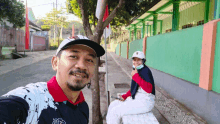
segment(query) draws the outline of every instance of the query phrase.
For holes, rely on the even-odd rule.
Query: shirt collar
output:
[[[74,104],[71,100],[70,101],[64,93],[60,86],[59,86],[55,76],[51,78],[47,83],[48,90],[50,94],[51,94],[54,99],[55,102],[61,102],[68,101],[74,105],[76,105],[85,101],[82,91],[80,91],[80,93],[76,101],[75,102]]]

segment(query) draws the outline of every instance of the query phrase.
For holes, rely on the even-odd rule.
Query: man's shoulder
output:
[[[47,83],[45,82],[38,82],[36,83],[30,83],[25,86],[22,86],[12,90],[2,96],[5,96],[6,97],[11,95],[16,96],[23,98],[28,95],[34,96],[32,95],[37,95],[37,93],[45,92],[46,89],[47,91]]]
[[[78,106],[81,112],[83,112],[86,117],[89,118],[89,107],[86,101],[83,102],[78,104]]]

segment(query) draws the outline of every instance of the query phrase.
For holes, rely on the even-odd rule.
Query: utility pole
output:
[[[57,0],[56,1],[56,13],[57,11]],[[59,36],[58,38],[58,47],[59,45]],[[57,24],[56,27],[57,29]],[[55,18],[57,19],[57,17]],[[57,21],[58,20],[56,20],[56,21]]]
[[[54,24],[54,44],[56,41],[56,34],[55,31],[56,33],[56,28]],[[53,1],[53,11],[55,7],[54,2]],[[54,16],[54,22],[55,20],[55,14]]]
[[[56,11],[57,9],[57,0],[56,1]]]

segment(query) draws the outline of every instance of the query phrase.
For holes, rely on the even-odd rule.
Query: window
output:
[[[167,33],[172,31],[172,29],[167,29],[166,32]]]
[[[183,24],[182,29],[193,27],[193,24],[186,24],[188,25],[184,25]]]
[[[204,20],[199,21],[197,23],[197,27],[199,25],[203,25],[204,24]]]

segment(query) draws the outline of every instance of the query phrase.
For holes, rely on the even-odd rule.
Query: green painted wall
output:
[[[134,52],[137,51],[142,51],[143,49],[143,37],[142,39],[136,40],[129,43],[129,58],[131,58]],[[123,50],[123,52],[124,52],[124,51]]]
[[[197,22],[203,20],[204,20],[204,16],[205,4],[206,3],[202,2],[198,4],[193,6],[193,7],[187,9],[180,12],[179,29],[182,29],[182,26],[188,24],[192,23],[195,26],[197,26]],[[172,27],[172,15],[170,15],[170,16],[164,19],[163,22],[163,28],[162,32],[165,33],[167,29],[171,29]],[[215,0],[210,0],[210,5],[209,16],[209,20],[213,20],[214,16],[214,8]]]
[[[119,46],[121,45],[118,44],[115,51],[116,54],[119,55]]]
[[[121,42],[121,56],[125,58],[127,58],[127,42],[123,42],[122,44]]]
[[[220,82],[219,84],[220,80],[220,75],[219,77],[220,73],[220,22],[218,22],[217,25],[217,29],[216,40],[215,53],[214,62],[213,77],[212,90],[218,93],[220,93]]]
[[[191,82],[197,84],[199,84],[200,67],[201,56],[202,40],[203,30],[203,26],[199,26],[187,29],[173,32],[165,34],[153,36],[154,37],[148,37],[147,42],[146,58],[147,60],[146,64],[150,67],[172,75],[177,77]]]

